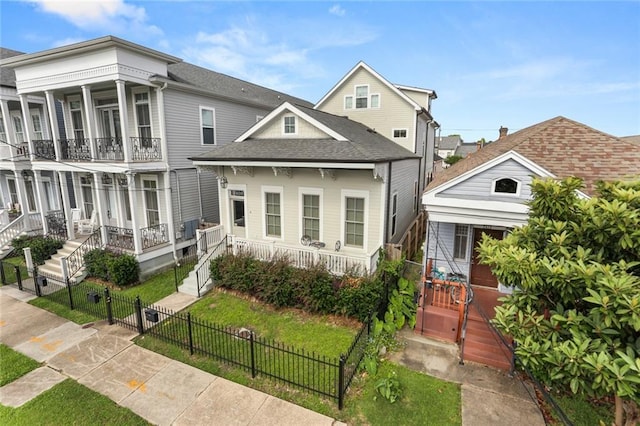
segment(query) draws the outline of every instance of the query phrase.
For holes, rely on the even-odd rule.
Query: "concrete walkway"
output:
[[[482,426],[513,425],[544,426],[545,422],[537,406],[522,382],[516,378],[511,378],[504,372],[485,366],[471,362],[459,365],[458,345],[441,342],[420,336],[405,328],[399,334],[399,340],[405,344],[403,350],[391,353],[389,357],[391,361],[412,369],[444,380],[461,384],[462,414],[462,426]],[[425,396],[425,403],[428,403],[428,396]]]
[[[24,302],[33,297],[10,286],[2,286],[0,290],[0,342],[44,364],[44,365],[15,381],[0,388],[0,404],[17,408],[67,378],[71,378],[128,408],[151,423],[161,425],[285,425],[326,426],[343,424],[323,415],[269,395],[224,379],[134,345],[131,340],[138,334],[125,328],[103,322],[81,326]],[[193,302],[193,297],[175,293],[156,304],[177,311]]]

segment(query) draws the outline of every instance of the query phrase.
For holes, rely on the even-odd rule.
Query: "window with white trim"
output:
[[[157,189],[157,182],[155,178],[142,178],[146,214],[147,226],[155,226],[160,224],[159,203]]]
[[[356,109],[364,109],[368,108],[369,87],[366,85],[361,86],[355,86],[355,99]]]
[[[138,135],[141,139],[140,142],[142,147],[151,147],[151,140],[152,136],[149,97],[149,91],[134,93],[134,98]]]
[[[344,99],[344,109],[352,109],[353,107],[353,96],[351,95],[347,95]]]
[[[391,234],[392,236],[396,234],[397,226],[397,220],[398,198],[398,194],[394,193],[392,197],[392,207],[391,228]]]
[[[371,108],[379,108],[380,99],[380,95],[378,94],[371,94],[370,97]]]
[[[12,120],[13,118],[14,130],[16,139],[16,143],[21,143],[25,142],[25,139],[23,125],[21,117],[18,115],[13,115]]]
[[[455,259],[467,259],[467,251],[469,231],[469,226],[467,225],[455,224],[454,248],[453,253]]]
[[[200,107],[201,117],[201,143],[204,145],[215,145],[215,110],[208,108]]]
[[[77,140],[84,140],[84,132],[82,115],[81,102],[78,100],[74,100],[69,102],[69,106],[70,110],[73,137]]]
[[[25,179],[25,188],[28,207],[29,212],[33,212],[37,211],[36,202],[35,192],[34,190],[33,183],[34,183],[32,178],[27,178],[29,179]]]
[[[493,194],[502,194],[517,195],[519,192],[519,182],[513,179],[509,178],[502,178],[494,181],[494,184],[492,190]]]
[[[271,237],[282,237],[281,218],[281,197],[279,192],[264,192],[265,212],[265,228],[266,236]]]
[[[36,140],[40,140],[44,139],[43,127],[42,126],[42,121],[39,113],[32,111],[31,113],[31,117],[34,134],[34,139]]]
[[[90,218],[94,208],[92,187],[91,186],[92,179],[91,176],[82,176],[80,180],[81,186],[82,199],[85,217]]]
[[[9,193],[11,205],[10,204],[10,209],[14,209],[16,205],[19,205],[19,200],[17,190],[17,186],[14,178],[8,176],[7,181],[7,182]]]
[[[345,246],[357,247],[364,248],[365,219],[365,198],[348,196],[345,199],[345,212],[344,235],[344,240]]]
[[[295,134],[297,133],[296,126],[296,117],[294,116],[285,116],[283,120],[283,128],[284,134]]]
[[[407,129],[393,129],[393,137],[396,138],[406,138],[407,136]]]
[[[320,240],[320,195],[316,194],[302,194],[302,234],[308,236],[313,240]]]

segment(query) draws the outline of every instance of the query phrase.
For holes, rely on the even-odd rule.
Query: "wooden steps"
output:
[[[472,307],[467,321],[466,336],[464,344],[464,360],[474,361],[480,363],[504,370],[510,370],[511,366],[511,355],[509,350],[504,344],[500,338],[494,334],[490,327],[484,320],[475,310],[472,303]]]

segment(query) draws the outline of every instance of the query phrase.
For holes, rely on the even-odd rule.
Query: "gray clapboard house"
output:
[[[184,62],[179,58],[112,36],[100,38],[38,52],[2,59],[1,66],[15,72],[15,101],[3,106],[2,116],[16,113],[25,119],[24,131],[17,135],[15,128],[5,128],[20,145],[29,161],[18,168],[4,167],[1,179],[12,178],[20,182],[32,180],[34,188],[43,188],[42,179],[50,177],[52,203],[44,203],[39,199],[46,195],[44,191],[34,190],[35,203],[42,221],[43,232],[63,234],[68,241],[67,252],[76,248],[78,234],[98,233],[104,246],[116,248],[135,255],[140,262],[144,274],[173,263],[194,240],[198,228],[219,223],[218,190],[215,176],[206,170],[199,170],[186,158],[206,153],[213,147],[227,144],[284,101],[311,105],[303,100]],[[40,99],[43,107],[37,124],[24,110],[31,108],[32,99]],[[59,124],[54,113],[56,101],[62,105],[63,124]],[[51,273],[61,273],[57,264],[43,266]],[[27,199],[26,194],[16,194],[17,199]],[[23,191],[24,185],[19,184],[16,192]]]

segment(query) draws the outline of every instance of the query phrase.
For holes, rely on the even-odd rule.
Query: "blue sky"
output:
[[[28,53],[111,34],[179,57],[186,61],[316,102],[361,59],[393,83],[433,89],[438,95],[432,110],[443,135],[460,134],[466,142],[496,139],[499,126],[507,126],[512,132],[560,114],[616,136],[640,134],[640,1],[472,2],[303,1],[295,2],[263,1],[192,1],[64,0],[0,1],[1,30],[0,45]]]

